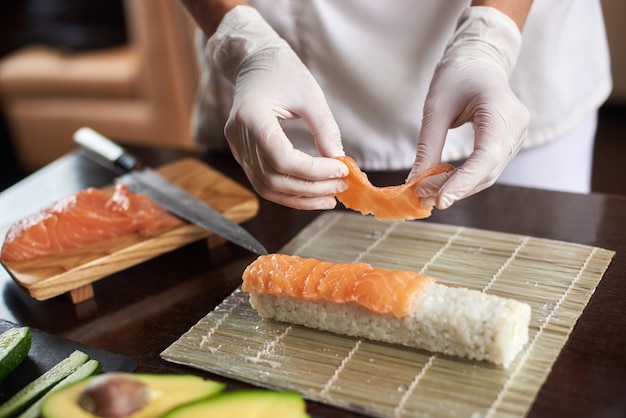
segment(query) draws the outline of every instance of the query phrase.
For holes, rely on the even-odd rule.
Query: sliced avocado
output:
[[[266,390],[243,390],[225,393],[209,399],[181,406],[166,414],[162,418],[204,418],[208,417],[231,418],[307,418],[311,417],[306,413],[306,404],[304,400],[299,394],[291,392],[282,392]]]
[[[103,410],[109,411],[114,410],[119,414],[123,411],[127,411],[126,415],[116,415],[137,418],[152,418],[161,417],[165,413],[181,405],[213,396],[222,391],[226,385],[222,383],[203,379],[197,376],[189,375],[170,375],[115,373],[106,373],[101,375],[88,378],[80,382],[57,391],[49,395],[42,404],[41,409],[43,418],[92,418],[104,415]]]

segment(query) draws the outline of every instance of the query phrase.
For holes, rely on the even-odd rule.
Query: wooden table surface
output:
[[[529,417],[626,417],[626,197],[598,194],[580,195],[497,185],[444,211],[435,211],[429,221],[587,244],[616,251],[616,255],[561,353],[529,413]],[[197,242],[94,283],[95,299],[76,305],[63,296],[40,302],[28,297],[0,266],[0,318],[35,328],[95,347],[130,356],[138,362],[138,372],[161,373],[190,373],[225,381],[230,389],[245,388],[246,384],[166,362],[158,356],[161,352],[218,304],[239,285],[241,272],[255,256],[231,244],[209,251],[204,242]],[[110,183],[116,174],[77,153],[73,153],[57,161],[0,194],[0,225],[6,225],[58,198],[89,186],[102,186]],[[270,252],[277,251],[317,216],[317,212],[297,211],[262,201],[258,216],[242,225],[261,241]],[[148,164],[155,166],[193,154],[181,151],[128,146]],[[199,158],[243,184],[248,185],[239,167],[228,155],[198,155]],[[308,412],[323,417],[361,417],[357,414],[310,402]],[[378,186],[402,183],[406,172],[370,173],[371,181]]]

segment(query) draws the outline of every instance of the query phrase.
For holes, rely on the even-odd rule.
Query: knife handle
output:
[[[75,132],[73,136],[75,143],[91,153],[121,168],[126,171],[131,171],[140,167],[140,163],[138,159],[128,152],[123,148],[104,136],[92,129],[87,127],[82,127]]]

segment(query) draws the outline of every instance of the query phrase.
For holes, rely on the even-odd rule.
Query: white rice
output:
[[[427,285],[414,302],[410,314],[402,319],[389,314],[378,314],[354,303],[343,304],[325,301],[309,301],[287,296],[266,295],[254,292],[250,293],[250,305],[263,317],[345,335],[407,346],[481,361],[486,360],[507,368],[528,340],[528,329],[531,311],[529,305],[518,301],[463,288],[454,288],[435,283]]]

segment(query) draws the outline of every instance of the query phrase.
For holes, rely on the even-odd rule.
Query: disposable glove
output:
[[[468,7],[460,18],[456,31],[435,71],[425,102],[422,127],[419,135],[416,158],[408,179],[414,178],[425,169],[439,163],[448,129],[457,127],[471,121],[474,131],[474,150],[463,164],[453,172],[430,178],[420,183],[415,190],[425,204],[433,204],[443,210],[458,200],[467,197],[492,185],[508,163],[517,153],[525,140],[529,117],[529,112],[512,91],[509,85],[509,77],[516,62],[521,46],[521,34],[515,23],[507,16],[491,7]]]
[[[207,42],[205,55],[219,71],[235,85],[234,103],[225,127],[225,134],[233,155],[242,167],[255,190],[265,199],[287,206],[300,209],[331,209],[337,204],[333,194],[343,190],[348,186],[341,178],[348,174],[348,169],[343,163],[333,158],[344,154],[339,130],[321,89],[311,74],[288,44],[269,26],[255,9],[245,6],[239,6],[226,13],[215,34]],[[314,157],[295,149],[281,127],[281,120],[303,118],[307,124],[321,157]]]

